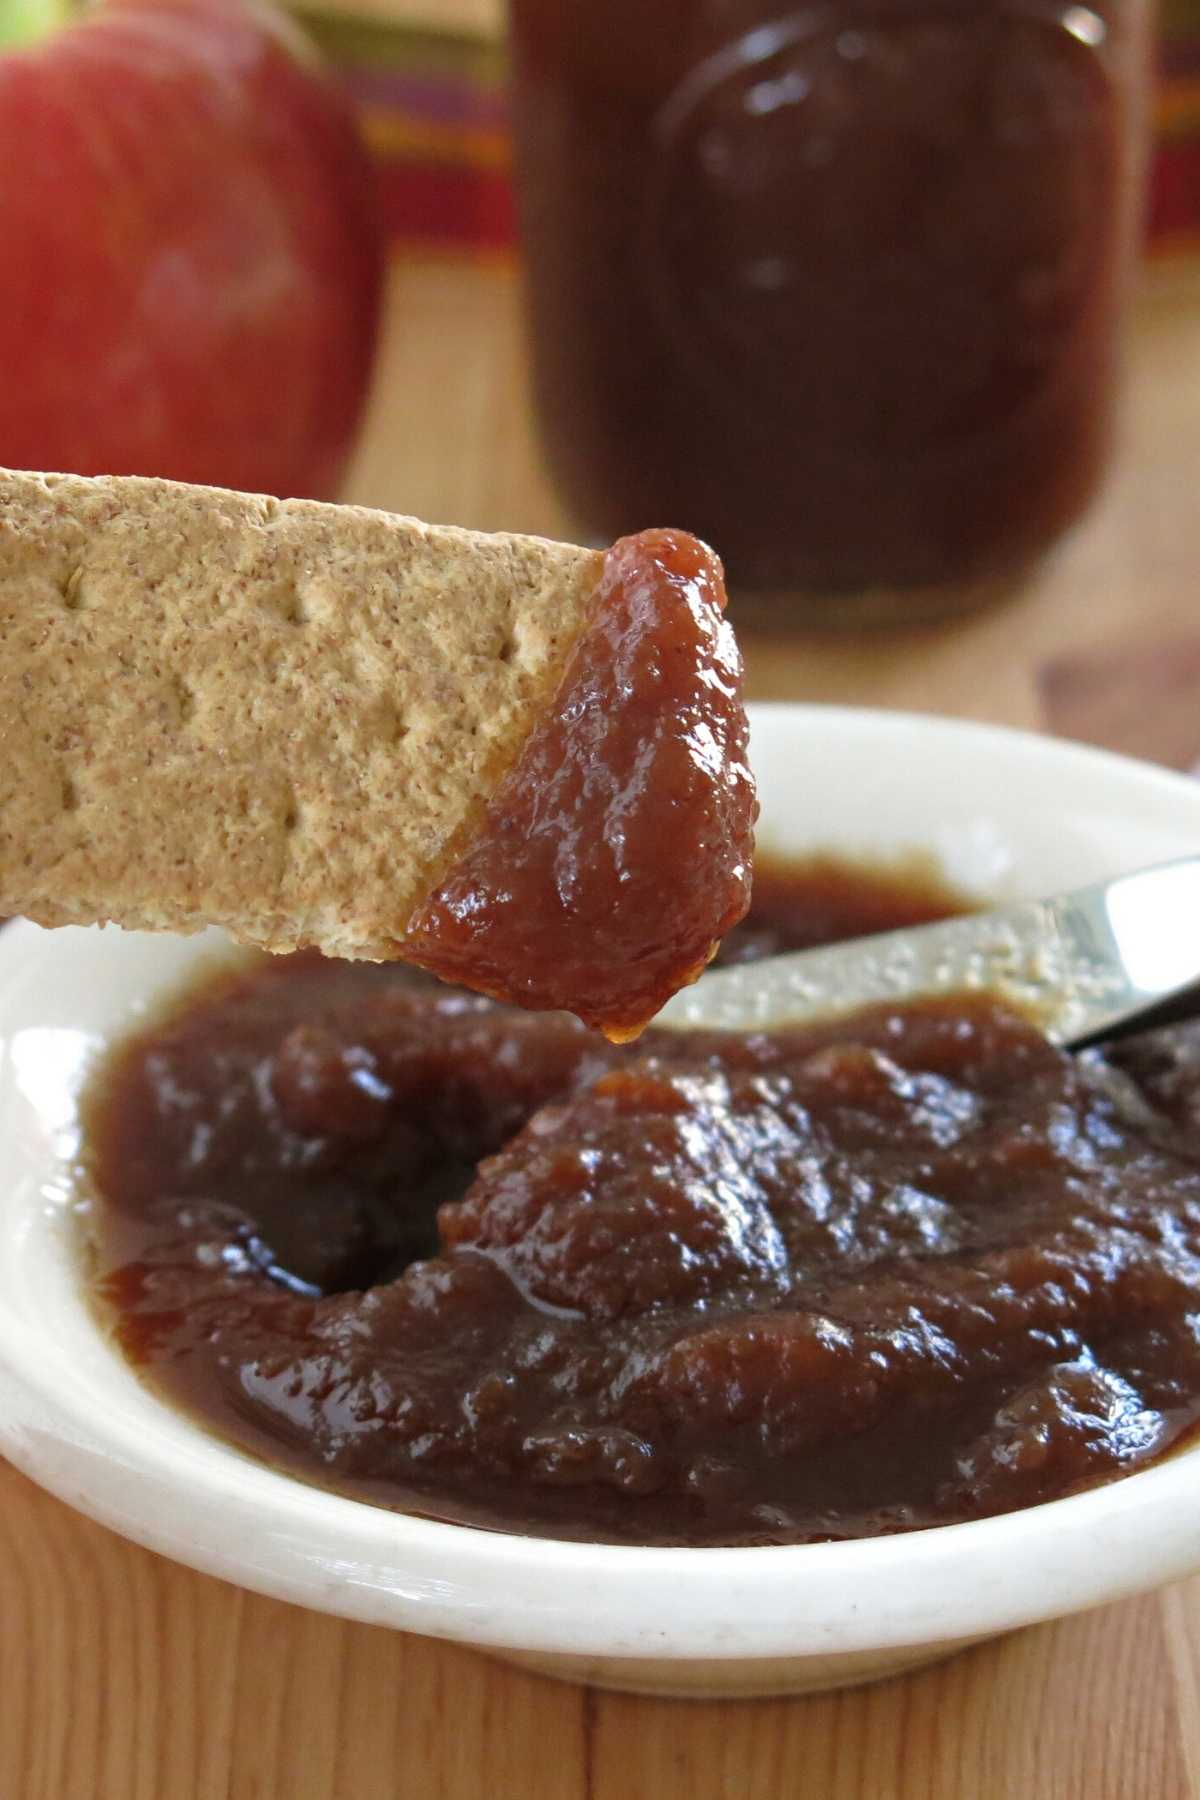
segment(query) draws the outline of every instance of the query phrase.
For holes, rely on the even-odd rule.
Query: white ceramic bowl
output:
[[[688,1550],[589,1546],[486,1532],[399,1516],[307,1487],[226,1447],[170,1410],[140,1383],[99,1331],[80,1295],[72,1173],[80,1086],[101,1047],[214,948],[214,942],[71,930],[48,934],[21,922],[0,936],[0,1450],[49,1490],[112,1528],[187,1564],[269,1594],[357,1619],[472,1643],[546,1672],[637,1690],[698,1696],[795,1692],[874,1678],[930,1659],[990,1634],[1127,1595],[1200,1568],[1200,1447],[1110,1486],[1004,1517],[881,1540],[798,1547]],[[754,750],[770,846],[883,854],[928,849],[953,879],[985,896],[1018,897],[1068,886],[1200,847],[1200,785],[1120,759],[1029,736],[936,719],[784,705],[754,710]]]

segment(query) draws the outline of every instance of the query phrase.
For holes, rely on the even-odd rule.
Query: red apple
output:
[[[88,473],[145,473],[293,496],[335,493],[359,416],[373,357],[383,251],[369,166],[342,93],[323,74],[305,40],[279,13],[239,0],[105,0],[55,32],[5,49],[0,62],[0,329],[6,374],[0,384],[0,465]]]

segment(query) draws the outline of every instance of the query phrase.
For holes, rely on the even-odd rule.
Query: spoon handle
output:
[[[1051,1039],[1069,1048],[1200,1006],[1200,859],[1200,855],[1167,863],[1049,899],[1028,901],[928,925],[712,971],[670,1001],[655,1019],[656,1026],[677,1029],[771,1030],[872,1005],[967,991],[990,990],[1030,1014]]]

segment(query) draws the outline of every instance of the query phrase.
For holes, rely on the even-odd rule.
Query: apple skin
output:
[[[384,250],[371,170],[344,97],[322,73],[304,38],[279,14],[240,0],[107,0],[58,32],[0,56],[0,333],[6,369],[0,388],[0,464],[80,473],[149,474],[287,496],[333,497],[354,438],[374,357]]]

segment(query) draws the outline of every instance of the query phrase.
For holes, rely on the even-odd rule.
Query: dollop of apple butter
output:
[[[476,990],[533,1009],[567,1008],[617,1041],[634,1036],[675,991],[701,973],[725,932],[742,918],[749,904],[756,798],[748,763],[740,652],[724,614],[725,592],[720,563],[710,550],[683,532],[649,531],[621,540],[607,553],[592,620],[573,654],[554,705],[534,730],[488,808],[482,827],[463,857],[411,920],[403,949],[405,959]]]

